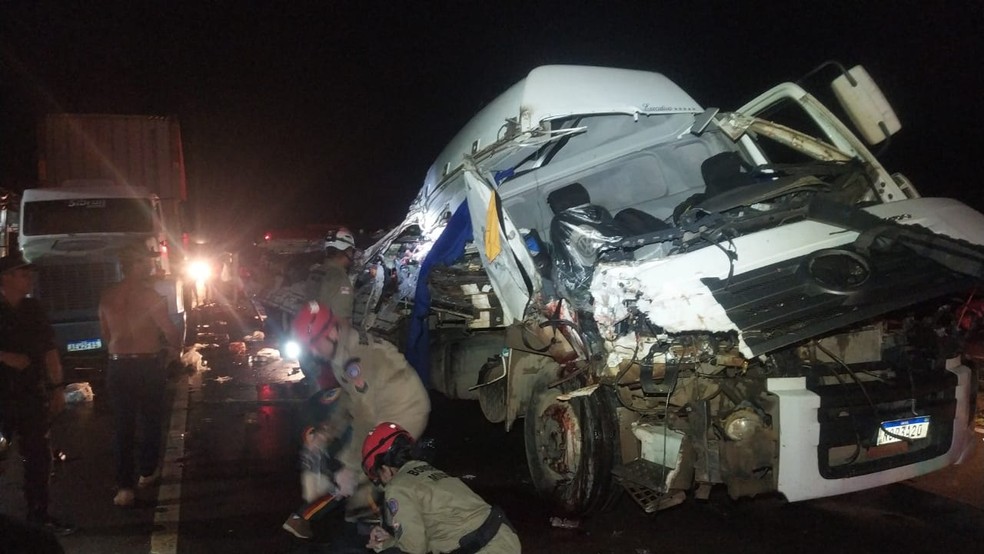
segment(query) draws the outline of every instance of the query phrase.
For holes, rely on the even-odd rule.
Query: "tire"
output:
[[[592,394],[560,401],[555,398],[560,394],[574,390],[581,385],[575,380],[566,382],[552,389],[548,389],[548,384],[556,379],[551,371],[539,375],[533,388],[524,423],[526,454],[532,481],[539,494],[548,500],[556,510],[565,514],[581,516],[606,510],[611,507],[622,489],[615,481],[612,470],[620,461],[618,423],[611,389],[600,385]]]

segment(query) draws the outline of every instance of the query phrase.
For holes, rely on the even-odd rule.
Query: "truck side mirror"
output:
[[[900,130],[901,126],[899,119],[878,86],[862,66],[858,65],[833,80],[831,86],[838,101],[866,142],[871,145],[878,144]]]

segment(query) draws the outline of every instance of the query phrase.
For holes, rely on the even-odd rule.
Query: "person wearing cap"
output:
[[[28,296],[33,287],[34,266],[26,261],[19,252],[0,258],[0,404],[3,433],[9,437],[17,437],[24,462],[24,491],[28,512],[27,521],[58,535],[65,535],[74,531],[75,527],[57,520],[49,514],[49,481],[51,469],[50,426],[53,418],[64,410],[65,405],[63,372],[53,330],[39,301]]]
[[[394,548],[405,553],[518,554],[522,551],[519,538],[505,514],[500,508],[490,505],[462,481],[432,466],[419,451],[419,444],[403,427],[391,422],[382,422],[369,433],[362,446],[362,468],[371,481],[383,488],[385,500],[381,523],[371,529],[366,547],[379,552]]]
[[[342,227],[327,234],[324,245],[325,259],[321,266],[323,274],[318,292],[314,299],[329,307],[342,324],[350,324],[353,312],[354,296],[353,286],[348,273],[355,261],[355,240],[353,234],[347,229]]]
[[[325,361],[342,393],[346,395],[351,416],[352,437],[365,437],[374,426],[383,421],[393,421],[400,424],[414,439],[419,439],[428,422],[431,405],[427,391],[420,378],[401,353],[391,343],[369,335],[360,335],[353,327],[341,323],[328,306],[312,301],[303,306],[293,323],[293,332],[296,339],[317,358]],[[349,522],[363,522],[374,517],[371,482],[361,469],[360,458],[361,439],[350,440],[337,456],[344,468],[334,474],[339,496],[347,497],[345,508],[345,519]]]
[[[326,234],[323,246],[325,257],[322,263],[311,270],[321,276],[314,280],[313,289],[306,291],[307,300],[317,301],[329,308],[340,325],[350,326],[353,311],[354,299],[353,285],[348,273],[355,261],[355,237],[346,227],[340,227]],[[303,351],[299,360],[299,364],[309,386],[313,386],[316,381],[321,390],[328,387],[328,382],[334,382],[331,373],[316,359],[312,359],[308,351]]]
[[[114,428],[114,448],[117,491],[113,504],[124,507],[132,506],[135,501],[134,485],[143,488],[154,486],[160,478],[159,460],[161,447],[163,404],[166,385],[166,365],[180,356],[181,341],[180,330],[170,321],[165,299],[154,290],[153,277],[156,267],[154,259],[158,254],[139,241],[118,252],[124,276],[123,280],[105,291],[100,299],[99,310],[102,338],[108,349],[109,355],[106,383],[113,410]],[[134,453],[137,419],[143,423],[142,439],[135,468]],[[139,471],[139,479],[134,478]]]

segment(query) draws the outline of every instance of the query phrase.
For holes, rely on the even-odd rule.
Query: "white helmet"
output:
[[[347,228],[341,227],[330,232],[325,236],[324,249],[331,248],[343,251],[347,249],[355,247],[355,240],[353,235]]]

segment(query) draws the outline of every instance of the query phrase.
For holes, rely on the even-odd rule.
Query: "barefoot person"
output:
[[[109,361],[106,382],[114,413],[115,432],[114,443],[117,489],[114,504],[125,507],[133,505],[135,500],[134,484],[142,488],[155,485],[160,475],[159,460],[161,447],[163,400],[166,383],[166,362],[177,358],[180,353],[181,342],[180,331],[170,320],[164,298],[154,290],[152,276],[155,269],[154,259],[158,254],[149,250],[144,243],[135,243],[119,253],[124,276],[123,280],[103,293],[99,308],[102,336],[109,352]],[[144,425],[136,469],[133,461],[137,419]],[[135,479],[135,469],[139,471],[139,480]]]

